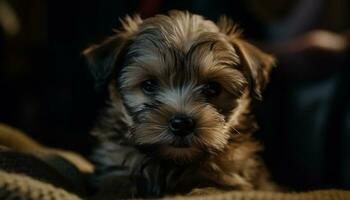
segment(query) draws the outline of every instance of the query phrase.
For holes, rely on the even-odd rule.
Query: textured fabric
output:
[[[2,171],[0,171],[0,199],[3,200],[78,200],[82,199],[61,189],[53,186],[49,184],[38,181],[26,176],[18,174],[13,174]],[[350,191],[332,190],[324,190],[322,191],[316,191],[300,193],[281,193],[248,191],[242,192],[230,192],[218,194],[193,196],[180,196],[169,198],[164,198],[164,200],[240,200],[319,200],[350,200]],[[111,198],[107,199],[102,197],[101,199],[108,200]]]
[[[33,155],[14,151],[9,149],[7,150],[0,150],[0,170],[10,173],[15,174],[22,174],[30,177],[34,179],[49,183],[55,186],[77,194],[84,194],[83,181],[81,176],[74,166],[68,162],[58,162],[59,160],[63,160],[63,158],[52,156],[48,156],[42,159],[37,158]]]
[[[269,192],[247,191],[239,191],[223,193],[219,194],[207,195],[192,196],[190,197],[180,196],[172,198],[163,198],[169,200],[350,200],[350,191],[332,190],[321,190],[319,191],[315,191],[299,193],[285,193]]]
[[[0,199],[3,200],[80,200],[81,198],[69,193],[63,189],[57,188],[49,184],[35,180],[27,176],[18,174],[13,174],[2,171],[0,171]]]

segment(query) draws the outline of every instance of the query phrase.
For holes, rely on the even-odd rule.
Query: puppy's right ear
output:
[[[108,38],[100,44],[93,45],[84,50],[83,54],[86,58],[89,70],[94,79],[95,83],[95,88],[99,89],[105,86],[108,82],[113,74],[119,72],[123,61],[122,57],[123,58],[125,54],[125,50],[130,42],[131,38],[138,29],[138,25],[142,23],[141,17],[137,16],[132,17],[126,16],[125,18],[120,20],[122,24],[123,29],[116,31],[115,35]]]
[[[238,26],[229,18],[222,16],[219,20],[217,24],[221,32],[226,34],[228,38],[234,49],[235,49],[240,60],[240,64],[244,75],[246,77],[249,84],[249,89],[251,96],[258,100],[261,100],[261,94],[267,83],[269,78],[269,74],[272,68],[275,64],[275,58],[271,55],[267,54],[251,44],[240,38],[242,31],[238,29]]]

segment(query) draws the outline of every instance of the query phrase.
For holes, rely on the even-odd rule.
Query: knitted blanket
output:
[[[81,198],[60,188],[55,187],[49,184],[36,180],[24,175],[7,173],[0,170],[0,199],[3,200],[81,200]],[[163,200],[318,200],[316,199],[325,200],[350,200],[350,191],[332,190],[320,190],[322,191],[317,191],[298,193],[284,193],[262,192],[253,191],[251,192],[230,192],[219,194],[200,196],[181,196],[165,198]]]
[[[87,173],[92,173],[93,167],[89,162],[74,152],[70,152],[44,147],[22,133],[18,130],[0,124],[0,200],[78,200],[82,199],[99,200],[112,200],[117,199],[100,195],[97,197],[89,197],[91,196],[85,184],[84,177]],[[350,191],[336,190],[324,190],[295,193],[261,192],[263,191],[236,191],[206,195],[165,197],[164,200],[262,200],[350,200]]]
[[[12,173],[8,173],[0,170],[0,199],[3,200],[81,200],[81,198],[71,193],[70,193],[63,189],[59,188],[47,183],[37,180],[25,175]]]
[[[319,190],[315,191],[296,193],[281,193],[275,192],[253,191],[236,191],[219,194],[194,196],[188,197],[181,196],[168,198],[163,199],[170,200],[350,200],[350,191],[332,190]]]

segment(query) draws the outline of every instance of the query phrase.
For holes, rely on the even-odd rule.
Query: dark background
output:
[[[271,76],[271,83],[266,89],[263,103],[257,103],[255,111],[261,128],[256,135],[265,146],[264,158],[272,172],[273,178],[283,185],[299,190],[336,187],[350,190],[350,153],[349,60],[349,47],[336,51],[311,45],[315,34],[310,36],[309,32],[315,30],[331,31],[339,37],[349,30],[349,17],[346,11],[349,6],[347,0],[291,0],[281,1],[275,0],[259,1],[191,0],[169,1],[156,0],[128,1],[113,0],[95,1],[69,1],[21,0],[1,1],[7,3],[18,18],[19,30],[13,35],[6,33],[5,27],[0,25],[0,121],[21,129],[46,145],[75,150],[88,157],[93,142],[88,133],[99,109],[103,105],[104,91],[94,91],[92,79],[88,73],[81,51],[90,45],[101,41],[120,25],[118,18],[129,14],[140,13],[142,17],[149,17],[159,13],[165,13],[171,9],[189,10],[215,21],[220,15],[225,14],[231,17],[244,28],[244,36],[269,52],[275,54],[279,61]],[[292,48],[290,44],[297,44],[297,48]],[[305,15],[294,14],[299,12]]]

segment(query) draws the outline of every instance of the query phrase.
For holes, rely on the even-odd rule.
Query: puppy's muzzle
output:
[[[190,117],[186,115],[176,115],[170,119],[169,122],[170,129],[174,135],[183,137],[188,135],[193,132],[195,125],[194,120]]]

